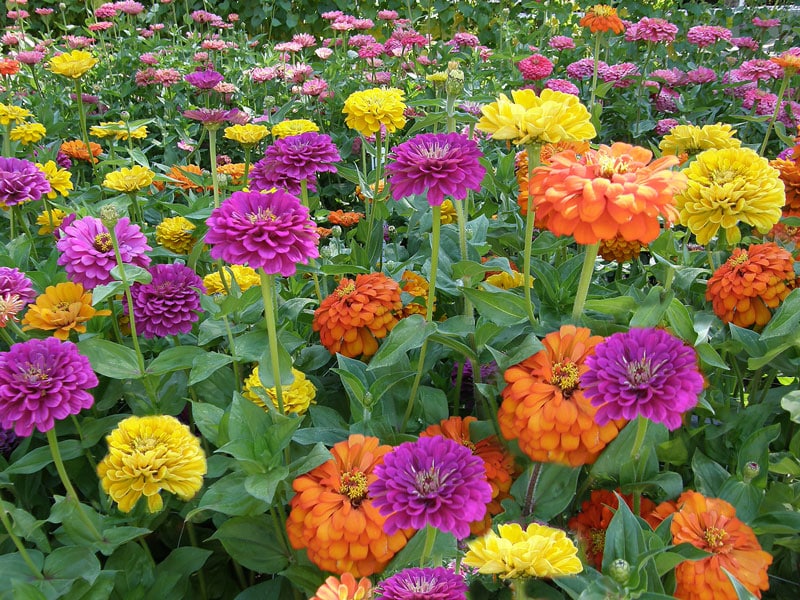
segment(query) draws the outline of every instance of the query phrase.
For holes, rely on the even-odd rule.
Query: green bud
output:
[[[103,224],[106,228],[110,230],[114,228],[117,223],[119,219],[119,215],[115,207],[111,205],[107,205],[100,209],[100,219]]]
[[[750,461],[745,464],[743,471],[743,479],[746,484],[750,482],[759,475],[760,471],[760,467],[758,463],[753,461]]]
[[[629,563],[624,559],[616,559],[611,564],[609,568],[609,573],[608,573],[613,580],[622,585],[626,585],[630,577],[631,571]]]
[[[464,88],[465,75],[463,71],[459,69],[453,69],[448,71],[445,86],[447,94],[451,96],[456,96],[460,95]]]

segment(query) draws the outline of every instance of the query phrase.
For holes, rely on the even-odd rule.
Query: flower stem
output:
[[[422,553],[420,559],[419,566],[422,567],[425,565],[425,562],[430,555],[432,551],[434,546],[437,533],[437,529],[429,524],[426,528],[426,534],[425,541]]]
[[[529,517],[534,513],[535,507],[535,492],[541,472],[542,464],[538,462],[533,465],[529,482],[526,493],[525,501],[522,512],[522,517]]]
[[[534,170],[540,163],[540,144],[536,143],[527,145],[528,171],[528,191],[526,220],[525,231],[523,265],[523,290],[528,317],[532,326],[536,324],[531,295],[531,273],[532,251],[532,241],[535,216],[535,212],[533,206],[533,196],[530,185]]]
[[[81,127],[82,138],[85,145],[88,156],[88,160],[94,175],[95,161],[89,140],[86,119],[86,114],[82,96],[82,88],[80,78],[75,80],[76,99],[78,106],[80,127]]]
[[[518,578],[514,579],[513,586],[514,596],[514,600],[529,600],[525,588],[525,579]]]
[[[308,197],[308,182],[306,178],[300,180],[301,190],[301,203],[310,211],[310,207]],[[322,297],[318,274],[313,271],[311,274],[317,299],[320,305],[322,302]],[[312,265],[315,261],[311,259]]]
[[[586,246],[583,266],[581,272],[577,291],[574,303],[572,317],[574,321],[578,321],[582,315],[589,288],[594,271],[595,263],[599,249],[599,242]]]
[[[640,460],[641,449],[645,439],[649,420],[639,415],[637,418],[637,429],[631,453],[631,458],[637,462]],[[641,496],[641,492],[638,488],[634,491],[633,498],[633,511],[634,515],[639,516],[640,512]]]
[[[768,144],[774,124],[780,112],[782,101],[786,91],[790,77],[785,75],[784,75],[779,91],[774,111],[772,116],[768,124],[764,139],[759,150],[759,155],[764,157],[766,148]]]
[[[212,182],[214,206],[215,208],[219,208],[220,202],[219,183],[217,169],[216,137],[217,133],[216,129],[208,129],[209,139],[209,149],[211,165]]]
[[[0,506],[0,520],[23,560],[36,578],[40,580],[45,578],[39,569],[32,560],[27,550],[17,535],[13,532],[11,523],[8,518],[6,509],[2,506]]]
[[[275,305],[273,300],[274,286],[274,275],[268,275],[263,268],[259,268],[259,272],[261,280],[261,288],[267,329],[272,371],[278,405],[278,410],[281,415],[285,415],[281,382],[277,332],[275,314]]]
[[[599,59],[600,47],[601,33],[595,33],[595,43],[593,57],[593,70],[590,101],[588,106],[590,114],[594,114],[594,108],[596,93],[598,74]]]

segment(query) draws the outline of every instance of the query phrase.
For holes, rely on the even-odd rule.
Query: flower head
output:
[[[728,124],[717,123],[701,126],[675,124],[664,137],[659,144],[659,148],[664,155],[675,155],[680,156],[685,154],[690,158],[703,151],[711,149],[737,148],[741,147],[741,141],[735,137],[736,131]]]
[[[317,390],[313,383],[306,378],[305,374],[292,367],[293,380],[291,384],[282,386],[282,397],[285,413],[305,414],[310,404],[314,402]],[[244,388],[242,395],[257,405],[266,409],[264,398],[269,398],[276,409],[279,408],[276,387],[265,388],[260,379],[258,365],[244,381]]]
[[[283,121],[273,126],[271,132],[275,138],[282,138],[297,135],[308,132],[315,132],[319,131],[319,127],[312,121],[305,119],[293,119]]]
[[[51,188],[47,195],[47,199],[55,199],[59,194],[64,197],[69,197],[69,191],[74,189],[71,179],[71,171],[59,168],[58,164],[51,160],[43,164],[36,162],[36,167],[44,174]]]
[[[428,296],[430,289],[429,282],[422,276],[417,274],[409,270],[403,272],[401,279],[402,286],[401,291],[408,294],[414,298],[403,307],[403,316],[406,317],[415,314],[425,315]]]
[[[95,66],[100,61],[87,51],[75,49],[70,52],[61,54],[52,58],[49,62],[50,69],[53,73],[74,79],[78,79]]]
[[[188,427],[172,416],[159,415],[142,417],[134,416],[124,419],[106,438],[109,452],[98,466],[97,470],[103,489],[118,505],[122,512],[130,512],[143,494],[147,499],[148,512],[155,513],[163,508],[162,490],[172,493],[185,502],[189,500],[201,489],[207,469],[206,459],[198,438],[192,434]]]
[[[6,126],[11,125],[19,125],[25,122],[32,114],[29,110],[15,105],[8,105],[0,102],[0,125]]]
[[[345,212],[340,209],[335,211],[330,212],[327,217],[328,222],[333,225],[338,225],[342,227],[351,227],[355,225],[364,217],[364,213],[354,212]]]
[[[125,167],[107,174],[104,179],[103,183],[103,187],[122,193],[133,193],[149,187],[153,182],[155,174],[149,168],[138,165],[135,165],[129,168]]]
[[[598,253],[605,261],[615,261],[619,263],[629,262],[638,258],[641,252],[647,245],[638,240],[628,241],[622,236],[618,234],[615,238],[601,241]]]
[[[298,181],[311,179],[319,172],[337,173],[335,163],[341,160],[338,150],[328,135],[315,132],[308,132],[278,139],[265,150],[265,159],[274,164],[274,169],[286,177]]]
[[[675,40],[678,30],[677,26],[664,19],[659,18],[643,17],[635,24],[629,27],[625,32],[625,39],[628,41],[642,41],[654,43],[670,43]]]
[[[209,69],[204,69],[206,70],[195,71],[186,75],[184,80],[196,88],[202,90],[210,90],[214,89],[216,85],[222,82],[224,78],[219,72]]]
[[[784,70],[784,76],[789,77],[800,71],[800,51],[793,47],[792,49],[785,51],[778,56],[770,58],[770,60]]]
[[[22,123],[11,130],[9,136],[10,140],[19,142],[24,146],[41,141],[46,134],[46,130],[44,126],[38,123]]]
[[[729,41],[732,37],[732,33],[729,29],[719,26],[701,25],[691,27],[688,31],[686,38],[688,42],[692,43],[700,48],[704,48],[712,45],[720,40],[724,40]]]
[[[345,121],[348,127],[357,131],[366,137],[376,134],[381,131],[381,126],[385,127],[388,134],[404,127],[406,123],[404,112],[406,107],[404,101],[404,93],[396,88],[375,88],[352,93],[345,101],[342,113],[346,115]]]
[[[86,333],[86,322],[95,316],[107,316],[112,313],[108,310],[95,310],[92,305],[92,293],[84,290],[82,285],[70,282],[64,282],[56,285],[47,287],[44,293],[37,298],[35,304],[30,305],[22,321],[24,331],[32,330],[53,331],[56,338],[67,341],[71,330],[77,333]]]
[[[45,339],[34,339],[12,345],[8,351],[0,353],[0,427],[14,430],[19,437],[27,437],[36,429],[41,432],[46,432],[53,428],[56,420],[63,419],[93,405],[95,399],[88,390],[98,385],[98,380],[87,358],[78,352],[77,346],[70,342],[63,342],[53,336]]]
[[[443,567],[434,568],[407,568],[382,581],[378,587],[379,598],[383,600],[465,600],[468,587],[463,576]]]
[[[234,281],[242,293],[251,287],[260,285],[260,276],[256,271],[249,267],[238,265],[232,265],[223,267],[226,286],[224,285],[219,270],[207,275],[203,278],[203,283],[206,289],[206,294],[227,294],[227,290],[231,288]],[[232,274],[233,282],[231,279]]]
[[[195,225],[182,216],[165,218],[156,228],[155,234],[157,243],[169,250],[177,254],[188,254],[194,246],[197,240],[194,236]]]
[[[326,298],[315,311],[312,326],[314,330],[319,332],[322,345],[328,349],[332,354],[339,353],[351,358],[373,356],[378,348],[378,340],[387,336],[399,320],[399,314],[402,309],[399,284],[382,273],[358,274],[355,280],[343,278],[337,288]]]
[[[224,137],[235,141],[245,147],[254,147],[266,137],[271,132],[267,126],[255,124],[246,124],[242,125],[235,125],[225,128],[224,133]]]
[[[579,21],[580,26],[589,28],[592,33],[612,31],[616,34],[622,33],[625,29],[625,25],[617,14],[616,8],[607,5],[597,4],[587,10],[585,15]]]
[[[196,165],[191,164],[187,165],[178,165],[172,166],[165,176],[169,180],[167,183],[188,191],[201,192],[207,189],[202,183],[197,183],[196,180],[202,181],[204,173],[202,169]],[[159,181],[154,181],[154,185],[161,191],[164,187],[164,183]]]
[[[236,192],[213,211],[207,222],[209,228],[204,241],[212,246],[210,253],[212,257],[233,264],[245,264],[255,269],[262,268],[269,274],[294,275],[298,264],[307,264],[309,259],[318,257],[318,237],[315,224],[310,220],[308,209],[301,204],[299,199],[281,190],[277,190],[266,193],[252,192]]]
[[[551,61],[541,54],[534,54],[518,62],[517,67],[525,80],[535,81],[549,77],[553,71],[554,65]]]
[[[126,141],[129,139],[134,139],[141,140],[147,138],[147,127],[143,125],[136,127],[131,127],[123,120],[112,122],[102,122],[97,126],[91,127],[89,133],[93,136],[102,139],[114,137],[117,141]]]
[[[0,269],[0,295],[12,295],[17,297],[23,304],[27,304],[33,301],[36,297],[36,291],[33,289],[31,280],[21,271],[18,268],[1,266]]]
[[[51,188],[46,176],[31,162],[23,159],[0,157],[0,207],[10,207],[30,201],[40,200],[42,196],[50,192]]]
[[[85,143],[79,140],[64,141],[60,147],[60,152],[72,159],[89,162],[90,156]],[[99,162],[97,158],[102,152],[102,147],[98,144],[94,142],[89,142],[89,148],[91,151],[91,159],[93,163]]]
[[[315,594],[310,600],[372,600],[373,596],[373,589],[370,580],[364,576],[357,582],[353,575],[348,572],[342,574],[339,578],[332,576],[328,577],[323,584],[317,590]]]

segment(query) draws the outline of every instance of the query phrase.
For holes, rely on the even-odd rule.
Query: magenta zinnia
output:
[[[45,433],[54,427],[56,419],[63,419],[93,405],[94,398],[87,390],[98,385],[98,380],[87,358],[79,353],[75,344],[50,337],[43,339],[32,339],[26,342],[14,344],[7,352],[0,353],[0,427],[14,430],[17,436],[24,437],[31,435],[34,429]]]
[[[671,430],[680,428],[682,415],[696,405],[704,384],[704,379],[698,368],[698,358],[695,350],[664,330],[648,328],[614,334],[595,347],[595,353],[585,359],[589,368],[580,378],[584,393],[598,409],[594,419],[601,425],[616,419],[634,419],[641,416],[664,425]]]
[[[17,296],[19,300],[26,304],[34,301],[37,295],[35,290],[33,289],[31,280],[21,271],[12,267],[0,267],[0,296],[7,294]]]
[[[287,277],[295,274],[298,263],[307,264],[310,258],[318,258],[318,236],[315,223],[309,219],[309,210],[301,204],[298,198],[282,190],[277,190],[266,193],[252,192],[236,192],[213,211],[206,222],[209,228],[204,241],[211,246],[211,257],[232,264],[249,266],[254,269],[261,268],[268,274],[280,274]]]
[[[470,523],[483,519],[492,496],[491,487],[487,481],[484,462],[467,447],[443,436],[421,437],[415,442],[403,443],[385,456],[383,464],[375,468],[377,480],[370,485],[369,490],[373,503],[387,519],[383,529],[390,534],[403,529],[422,529],[429,525],[463,540],[470,535]]]
[[[443,567],[434,568],[408,568],[395,574],[381,582],[378,587],[379,598],[386,600],[465,600],[468,587],[463,576]]]
[[[278,139],[265,150],[265,158],[273,161],[278,171],[298,181],[308,179],[320,172],[329,172],[336,173],[337,170],[333,163],[339,162],[341,158],[337,149],[328,135],[315,132],[306,132],[301,134]]]
[[[51,191],[51,187],[44,173],[38,169],[34,163],[23,159],[0,157],[0,207],[9,207],[33,200],[40,200],[42,196]]]
[[[389,157],[390,163],[386,168],[392,192],[392,197],[397,200],[416,194],[427,194],[427,200],[432,207],[441,205],[446,195],[458,200],[464,200],[469,189],[479,191],[486,170],[478,161],[483,155],[475,141],[457,133],[446,134],[420,134],[395,147]]]

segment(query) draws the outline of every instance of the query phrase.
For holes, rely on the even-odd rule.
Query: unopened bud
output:
[[[119,219],[119,215],[115,207],[111,205],[107,205],[100,209],[100,219],[103,224],[106,228],[110,230],[114,228],[117,223]]]
[[[123,121],[127,121],[130,120],[130,113],[127,111],[122,111],[120,114],[121,117]]]
[[[743,471],[743,479],[745,483],[748,483],[758,476],[760,472],[760,467],[758,463],[753,461],[750,461],[745,464]]]
[[[342,233],[342,229],[340,225],[335,225],[330,229],[332,229],[332,233],[331,235],[336,238],[340,238]]]
[[[630,577],[631,571],[629,563],[624,559],[616,559],[611,564],[609,568],[609,575],[613,580],[622,585],[626,585]]]
[[[451,96],[458,96],[463,91],[465,78],[463,70],[457,69],[448,70],[448,74],[445,86],[447,94]]]

